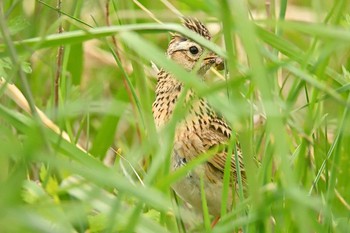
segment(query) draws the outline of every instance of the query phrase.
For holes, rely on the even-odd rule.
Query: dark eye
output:
[[[199,52],[198,48],[195,46],[191,46],[189,49],[190,53],[195,55],[196,54]]]

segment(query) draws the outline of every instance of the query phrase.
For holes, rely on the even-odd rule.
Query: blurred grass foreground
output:
[[[0,85],[0,232],[239,232],[350,232],[350,41],[350,4],[349,0],[293,1],[222,0],[218,1],[200,0],[185,1],[163,0],[99,0],[72,1],[50,0],[0,1]],[[220,221],[211,229],[209,220],[197,214],[171,192],[171,184],[185,176],[189,170],[169,174],[169,158],[172,148],[174,125],[161,132],[156,132],[151,111],[158,67],[174,70],[173,63],[165,58],[165,54],[171,32],[180,32],[227,59],[225,72],[210,71],[205,83],[187,76],[181,78],[185,83],[208,101],[230,123],[241,144],[248,182],[247,195],[234,201],[232,211],[222,214]],[[214,36],[212,43],[195,36],[179,24],[182,16],[196,17],[205,23]],[[197,160],[190,169],[203,161]],[[174,122],[181,119],[180,113]]]

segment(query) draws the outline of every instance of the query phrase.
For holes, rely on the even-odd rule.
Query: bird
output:
[[[171,170],[173,172],[182,167],[187,165],[192,160],[214,148],[219,148],[224,147],[224,149],[219,150],[204,163],[197,166],[193,169],[184,177],[172,185],[172,188],[181,199],[188,203],[196,210],[202,212],[201,187],[201,180],[202,178],[208,209],[210,214],[216,217],[220,217],[221,209],[224,169],[226,161],[231,155],[230,173],[232,180],[229,186],[234,187],[238,186],[236,163],[239,163],[241,178],[244,185],[246,182],[246,176],[243,163],[242,154],[238,142],[236,149],[239,161],[235,161],[235,154],[230,154],[225,150],[233,134],[232,130],[223,117],[216,113],[207,101],[203,98],[198,97],[192,89],[188,88],[172,74],[161,68],[157,75],[157,82],[155,90],[155,98],[152,109],[154,119],[157,130],[161,129],[169,122],[173,115],[174,110],[181,94],[186,90],[185,104],[189,105],[189,110],[182,120],[176,123],[174,139],[170,162]],[[207,51],[204,47],[180,34],[174,33],[167,48],[167,57],[184,68],[188,72],[197,72],[198,77],[203,77],[211,67],[215,67],[219,70],[222,70],[224,66],[224,60],[211,51]],[[197,33],[206,39],[211,41],[211,35],[208,29],[202,22],[195,18],[183,18],[183,26]],[[233,198],[238,196],[230,190],[229,193],[227,210],[230,210]]]

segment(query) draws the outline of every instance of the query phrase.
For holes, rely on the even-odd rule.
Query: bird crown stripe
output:
[[[206,26],[197,19],[191,18],[185,18],[183,24],[184,26],[193,31],[197,33],[202,36],[208,40],[212,39],[210,34],[209,31]]]

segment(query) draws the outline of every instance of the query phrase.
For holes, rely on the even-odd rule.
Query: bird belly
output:
[[[215,216],[219,216],[221,212],[222,194],[222,182],[211,183],[204,174],[206,164],[202,164],[197,166],[193,169],[183,178],[172,185],[173,189],[179,197],[192,206],[198,212],[202,213],[202,207],[201,186],[200,177],[203,177],[204,190],[206,197],[207,204],[209,211],[209,213]],[[187,161],[183,160],[185,159],[174,152],[172,159],[172,170],[175,171],[180,168],[186,165]],[[229,198],[227,202],[227,209],[230,207],[232,202],[231,197],[231,191],[229,194]]]

